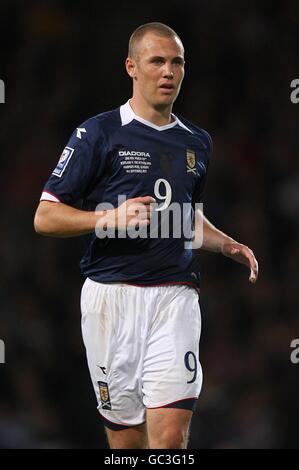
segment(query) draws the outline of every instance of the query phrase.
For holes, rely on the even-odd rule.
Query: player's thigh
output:
[[[190,410],[174,408],[159,408],[155,409],[147,409],[147,427],[149,447],[152,448],[176,449],[183,448],[187,448],[189,429],[193,412]]]
[[[82,332],[86,350],[89,369],[98,402],[98,408],[103,419],[105,426],[113,431],[142,424],[145,420],[145,407],[142,401],[141,384],[142,360],[143,355],[142,351],[143,343],[137,341],[142,334],[135,334],[142,329],[142,315],[137,315],[136,312],[144,312],[143,305],[140,299],[140,293],[137,287],[131,288],[121,285],[104,285],[88,279],[83,287],[81,299],[82,321]]]
[[[129,428],[121,430],[113,430],[106,427],[105,428],[108,440],[109,446],[112,449],[144,449],[148,448],[148,442],[146,424],[140,424],[142,425],[133,426]]]
[[[168,293],[160,304],[147,342],[147,347],[143,367],[143,402],[147,408],[155,409],[167,406],[173,408],[194,410],[202,385],[202,371],[199,359],[199,343],[201,327],[201,319],[198,295],[194,289],[180,286],[169,290]]]

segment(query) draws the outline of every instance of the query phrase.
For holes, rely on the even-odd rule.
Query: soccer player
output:
[[[35,217],[35,230],[42,235],[61,237],[86,236],[86,251],[81,262],[81,270],[86,279],[81,293],[82,329],[90,374],[111,448],[186,448],[190,421],[202,386],[202,374],[198,356],[201,322],[198,293],[199,281],[198,257],[186,242],[185,233],[175,237],[174,231],[183,226],[187,216],[172,208],[192,208],[185,213],[191,217],[196,239],[202,238],[201,249],[220,253],[246,265],[250,271],[250,282],[255,283],[258,273],[258,264],[251,250],[215,228],[196,206],[201,200],[212,148],[211,138],[206,131],[171,112],[184,77],[184,47],[176,31],[161,23],[149,23],[136,28],[130,39],[126,69],[133,82],[133,97],[117,109],[97,115],[80,125],[73,133],[44,189]],[[168,214],[168,236],[161,234],[164,214]],[[82,202],[81,209],[73,207],[78,201]],[[133,231],[140,230],[139,236],[132,236]]]

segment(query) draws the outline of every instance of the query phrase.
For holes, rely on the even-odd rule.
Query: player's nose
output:
[[[171,67],[166,65],[163,71],[163,78],[172,79],[174,78],[174,74],[172,69]]]

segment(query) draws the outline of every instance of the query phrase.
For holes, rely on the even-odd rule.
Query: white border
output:
[[[56,197],[52,194],[47,192],[48,191],[43,191],[41,196],[40,201],[45,200],[53,202],[60,202],[58,203],[62,202]]]

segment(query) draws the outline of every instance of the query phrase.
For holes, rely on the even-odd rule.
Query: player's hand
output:
[[[234,260],[235,261],[245,265],[250,269],[250,274],[249,281],[254,284],[258,277],[258,263],[256,259],[252,250],[246,246],[242,244],[235,242],[231,242],[229,243],[225,243],[222,248],[222,254]]]
[[[156,202],[154,198],[150,196],[143,196],[129,199],[122,204],[117,208],[111,211],[111,216],[113,220],[112,224],[115,224],[115,227],[122,230],[127,228],[139,226],[140,227],[149,225],[151,216],[153,211],[153,203]]]

